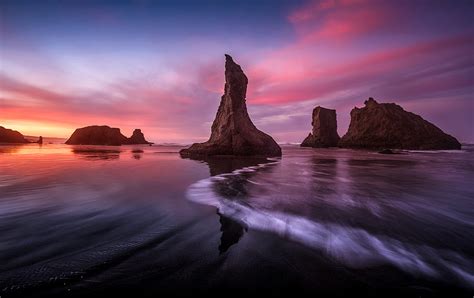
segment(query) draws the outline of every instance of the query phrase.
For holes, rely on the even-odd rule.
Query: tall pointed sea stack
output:
[[[425,120],[420,116],[410,112],[405,111],[402,107],[393,103],[377,103],[373,98],[369,98],[365,103],[365,107],[361,108],[354,108],[351,112],[351,120],[348,132],[342,137],[339,143],[339,147],[355,148],[378,149],[386,148],[397,149],[424,150],[461,149],[461,144],[453,137],[445,133],[433,124]]]
[[[312,117],[312,127],[313,125],[312,133],[309,134],[301,144],[301,147],[313,147],[318,148],[333,147],[337,146],[340,138],[337,132],[337,126],[336,111],[318,106],[313,110]]]
[[[199,156],[224,155],[247,156],[281,156],[281,149],[275,141],[268,135],[257,129],[251,121],[246,108],[246,93],[248,81],[246,76],[239,65],[234,62],[231,56],[225,55],[226,59],[225,68],[225,90],[220,103],[216,117],[212,125],[210,139],[204,143],[196,143],[187,149],[180,150],[180,154],[184,156],[190,156],[194,155]]]

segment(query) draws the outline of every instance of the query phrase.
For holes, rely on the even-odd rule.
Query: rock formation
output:
[[[225,66],[225,88],[216,117],[212,125],[210,139],[204,143],[195,143],[189,148],[179,151],[182,156],[196,155],[201,156],[224,155],[247,156],[281,156],[281,149],[275,141],[268,135],[257,129],[252,122],[247,112],[246,103],[246,93],[248,81],[246,76],[239,65],[234,62],[231,56],[225,55],[226,59]]]
[[[74,132],[71,136],[66,142],[66,144],[75,145],[118,145],[127,144],[128,140],[125,136],[121,133],[119,128],[113,128],[103,125],[105,126],[89,126],[77,129]]]
[[[135,129],[133,132],[132,136],[128,139],[128,144],[153,144],[150,142],[146,141],[146,140],[143,133],[142,133],[140,129]]]
[[[421,150],[461,149],[461,145],[455,138],[445,133],[440,129],[420,116],[410,112],[405,111],[402,107],[393,103],[385,103],[379,104],[373,98],[369,98],[365,103],[365,107],[361,108],[354,108],[351,112],[351,121],[348,132],[342,137],[339,143],[339,147],[354,148],[381,149],[383,148]]]
[[[312,117],[312,127],[313,125],[312,133],[309,134],[301,144],[302,147],[313,147],[317,148],[330,147],[336,147],[338,144],[340,138],[337,132],[337,126],[336,111],[318,106],[313,110]]]
[[[76,129],[69,139],[66,142],[66,144],[73,145],[114,145],[114,146],[130,144],[152,144],[146,141],[144,136],[140,129],[135,129],[133,133],[132,137],[128,138],[121,133],[119,128],[112,128],[108,126],[90,126],[82,128]]]
[[[20,132],[2,127],[1,125],[0,127],[0,143],[30,143]]]

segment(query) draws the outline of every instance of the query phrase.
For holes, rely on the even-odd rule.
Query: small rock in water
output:
[[[390,149],[384,149],[378,152],[380,154],[396,154],[395,152]]]

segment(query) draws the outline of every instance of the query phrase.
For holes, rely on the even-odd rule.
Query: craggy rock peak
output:
[[[402,107],[393,103],[385,103],[379,104],[373,98],[369,98],[365,103],[365,107],[361,108],[354,108],[351,112],[351,121],[348,132],[343,136],[339,143],[339,147],[356,148],[379,149],[385,148],[419,150],[461,149],[461,145],[455,138],[445,133],[440,129],[420,116],[410,112],[405,111]]]
[[[30,143],[20,132],[2,127],[1,125],[0,127],[0,143]]]
[[[330,147],[337,147],[340,138],[337,132],[337,126],[336,111],[318,106],[313,110],[312,117],[312,123],[313,128],[312,133],[309,134],[301,144],[302,147],[313,147],[317,148]]]
[[[275,141],[268,135],[257,129],[251,121],[246,108],[246,93],[248,81],[246,76],[239,65],[234,62],[231,56],[225,55],[226,59],[225,68],[225,90],[220,103],[216,117],[212,125],[210,139],[204,143],[195,143],[190,148],[181,150],[181,155],[186,156],[194,155],[201,156],[224,155],[247,156],[281,156],[281,149]]]
[[[143,133],[142,133],[140,129],[135,129],[133,132],[132,136],[128,139],[128,143],[131,144],[153,144],[150,142],[146,141],[146,140]]]
[[[141,130],[137,129],[134,132],[131,138],[127,138],[121,133],[119,128],[112,128],[108,126],[90,126],[82,128],[76,129],[69,139],[66,142],[66,144],[75,145],[111,145],[115,146],[129,144],[150,144],[145,139]]]

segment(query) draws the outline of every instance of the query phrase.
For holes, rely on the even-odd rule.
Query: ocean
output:
[[[442,294],[472,296],[474,288],[474,146],[466,145],[459,151],[406,151],[401,154],[385,155],[362,150],[301,148],[296,145],[284,145],[282,158],[210,158],[203,160],[182,159],[178,153],[180,146],[72,146],[48,144],[0,145],[0,296],[88,296],[114,293],[155,296],[166,291],[181,293],[200,291],[263,291],[268,294],[278,294],[285,290],[340,294],[361,292],[370,295],[397,293],[420,297]]]

